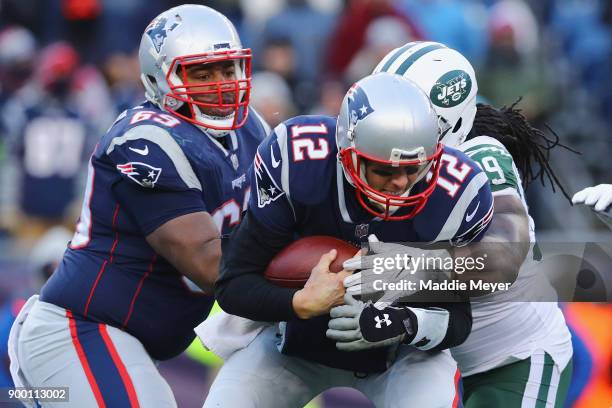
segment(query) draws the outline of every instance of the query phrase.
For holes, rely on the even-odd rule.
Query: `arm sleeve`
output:
[[[298,290],[278,287],[267,281],[263,276],[263,272],[270,261],[278,252],[292,241],[292,235],[275,233],[266,228],[256,220],[249,210],[241,223],[224,243],[219,278],[216,283],[215,288],[216,297],[220,305],[226,312],[254,320],[267,321],[286,321],[297,318],[292,305],[293,294]]]

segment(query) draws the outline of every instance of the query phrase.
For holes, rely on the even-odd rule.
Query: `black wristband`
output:
[[[402,335],[405,335],[404,342],[410,343],[415,337],[417,330],[417,322],[416,315],[407,307],[387,307],[381,310],[376,308],[372,303],[365,307],[360,316],[359,323],[363,338],[370,342],[378,342]]]

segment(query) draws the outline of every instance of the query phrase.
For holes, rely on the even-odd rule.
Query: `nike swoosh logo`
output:
[[[276,168],[280,165],[281,161],[279,160],[277,161],[274,156],[273,146],[270,147],[271,153],[272,167],[275,168]]]
[[[474,217],[479,207],[480,203],[481,202],[478,202],[476,207],[472,213],[470,214],[466,214],[465,220],[466,222],[470,222]]]
[[[129,147],[129,149],[139,154],[144,156],[148,155],[149,151],[148,149],[148,145],[146,145],[144,149],[139,149],[131,147]]]

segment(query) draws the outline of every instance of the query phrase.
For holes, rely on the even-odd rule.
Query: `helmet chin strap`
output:
[[[443,143],[447,146],[455,148],[464,143],[467,136],[471,130],[473,125],[474,118],[476,113],[476,106],[467,106],[462,112],[460,117],[458,121],[452,124],[453,128],[460,119],[462,122],[461,127],[456,131],[458,132],[453,133],[452,129],[449,130],[442,136],[441,141]],[[445,119],[443,120],[448,123]]]
[[[467,135],[463,132],[458,132],[456,133],[449,133],[442,138],[441,142],[445,144],[447,146],[455,148],[457,147],[465,141]]]
[[[200,129],[200,130],[209,135],[216,138],[221,138],[229,134],[231,130],[219,130],[208,128],[204,126],[195,124],[197,125],[194,125]]]
[[[195,124],[199,129],[212,136],[216,138],[220,138],[225,136],[230,133],[230,130],[225,129],[223,130],[219,130],[210,128],[203,125]],[[210,119],[210,116],[203,114],[198,106],[192,106],[195,113],[195,119],[202,123],[207,124],[205,123],[210,122],[215,119]],[[233,113],[222,121],[230,124],[233,122],[235,113]]]

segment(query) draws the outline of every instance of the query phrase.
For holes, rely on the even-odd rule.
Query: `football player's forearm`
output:
[[[178,270],[182,274],[194,283],[207,294],[212,295],[214,288],[214,284],[218,276],[219,266],[221,255],[221,249],[220,238],[216,237],[203,242],[186,245],[168,245],[160,254]]]
[[[528,235],[522,243],[516,236],[514,232],[507,233],[508,229],[505,228],[504,224],[513,224],[512,219],[516,217],[501,215],[495,215],[490,228],[480,242],[474,243],[464,248],[459,248],[455,250],[455,256],[468,256],[474,259],[481,258],[487,259],[482,270],[469,270],[457,278],[467,280],[476,278],[492,282],[507,281],[514,281],[529,249],[529,240]],[[516,228],[511,225],[510,229]]]
[[[228,313],[253,320],[275,322],[291,320],[297,318],[292,306],[292,299],[297,289],[289,289],[278,287],[269,283],[260,275],[253,275],[246,275],[219,283],[215,287],[215,295],[222,309]]]
[[[214,288],[214,284],[218,277],[221,254],[221,249],[220,238],[216,238],[209,241],[202,243],[198,249],[194,254],[193,258],[189,258],[184,266],[179,269],[182,273],[199,286],[202,290],[208,294],[213,294]]]
[[[495,212],[489,228],[480,242],[475,242],[463,247],[453,249],[454,256],[486,259],[483,269],[479,270],[474,269],[457,276],[457,279],[466,281],[476,279],[491,282],[514,282],[521,266],[524,261],[530,246],[528,222],[527,216],[519,200],[511,197],[501,198],[495,200]]]
[[[472,316],[471,305],[467,302],[453,302],[451,303],[441,304],[437,306],[446,309],[449,313],[449,321],[447,330],[443,340],[433,348],[430,350],[434,351],[438,351],[457,346],[465,342],[471,331],[473,319]]]
[[[403,323],[406,330],[403,342],[422,350],[439,351],[460,345],[466,340],[471,330],[473,321],[470,303],[457,297],[456,301],[439,303],[417,303],[398,305],[393,308],[384,309],[390,314],[395,313],[400,309],[409,310],[409,324]]]
[[[212,294],[214,283],[217,279],[221,254],[221,242],[218,231],[209,214],[205,212],[199,212],[177,217],[167,222],[146,237],[147,241],[157,253],[163,257],[181,273],[207,293]]]
[[[281,249],[291,242],[292,237],[272,233],[255,220],[252,214],[247,212],[241,223],[232,233],[228,240],[224,241],[222,258],[219,278],[215,285],[215,293],[221,307],[227,312],[254,320],[267,321],[284,321],[296,318],[292,305],[292,300],[295,290],[278,287],[267,281],[263,276],[263,272],[270,261]]]

